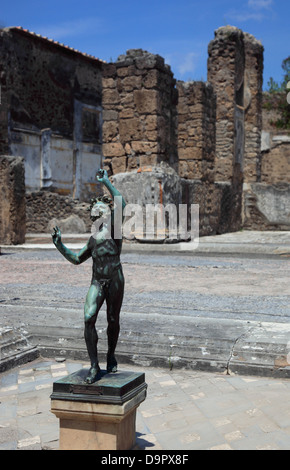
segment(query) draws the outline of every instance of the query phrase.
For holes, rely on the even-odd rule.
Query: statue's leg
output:
[[[91,383],[95,382],[98,378],[98,374],[100,373],[100,369],[98,359],[98,353],[97,349],[98,337],[97,332],[95,326],[97,318],[98,313],[103,303],[105,298],[102,287],[97,283],[91,285],[86,298],[84,313],[85,313],[85,327],[84,334],[88,353],[90,358],[91,366],[89,373],[86,380],[87,383]]]
[[[121,307],[122,305],[124,290],[124,279],[121,267],[116,273],[111,281],[106,297],[107,301],[107,316],[108,326],[107,330],[108,342],[107,365],[107,372],[117,372],[117,362],[114,354],[118,340],[120,328],[120,324],[119,320]]]

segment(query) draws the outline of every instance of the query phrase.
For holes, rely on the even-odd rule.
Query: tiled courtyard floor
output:
[[[138,408],[136,428],[137,436],[136,449],[145,450],[260,450],[290,450],[290,380],[228,375],[185,370],[145,369],[136,366],[120,365],[120,370],[143,371],[148,385],[147,398]],[[39,359],[30,363],[6,372],[0,375],[0,450],[23,450],[58,449],[58,420],[50,411],[50,397],[53,381],[73,372],[87,364],[72,361],[58,362],[46,359]]]

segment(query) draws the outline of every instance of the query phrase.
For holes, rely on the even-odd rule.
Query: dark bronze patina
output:
[[[96,322],[99,311],[105,299],[107,304],[107,318],[108,324],[107,333],[108,341],[107,364],[107,372],[117,372],[117,362],[115,356],[115,351],[119,335],[119,317],[123,299],[124,287],[124,278],[120,258],[123,237],[115,236],[116,232],[120,233],[120,227],[114,227],[115,218],[114,213],[117,209],[121,215],[126,204],[122,196],[109,180],[108,173],[104,170],[99,170],[96,177],[109,191],[114,200],[105,195],[92,200],[90,208],[92,222],[97,222],[98,227],[85,246],[77,253],[70,250],[61,242],[61,233],[58,227],[54,227],[52,235],[53,242],[61,254],[70,262],[76,265],[81,264],[92,256],[93,262],[93,268],[91,284],[86,298],[84,310],[85,329],[84,333],[87,349],[90,359],[91,367],[85,380],[89,385],[102,378],[102,372],[99,365],[97,345],[98,341],[98,335],[96,329]]]

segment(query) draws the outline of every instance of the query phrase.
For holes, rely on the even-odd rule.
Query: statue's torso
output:
[[[110,238],[103,237],[98,235],[99,236],[90,238],[89,243],[93,260],[93,280],[111,278],[116,270],[121,267],[120,258],[120,251],[121,246],[114,239]]]

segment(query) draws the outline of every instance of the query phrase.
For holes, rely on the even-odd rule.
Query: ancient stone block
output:
[[[129,92],[133,90],[133,89],[137,89],[140,88],[141,84],[141,76],[126,76],[122,81],[122,87],[124,91]]]
[[[188,161],[180,160],[179,163],[179,173],[181,178],[189,179],[194,180],[199,180],[201,179],[203,175],[202,168],[202,162],[200,161],[186,160]]]
[[[114,174],[126,172],[127,168],[127,157],[122,156],[120,157],[116,157],[112,158],[111,162]]]
[[[104,89],[103,92],[103,104],[106,105],[111,105],[119,103],[119,94],[117,90],[116,89],[112,89],[108,88],[110,89]]]
[[[156,90],[151,90],[144,89],[140,90],[135,90],[134,93],[134,100],[137,112],[140,114],[147,114],[156,113],[158,108],[158,94]]]
[[[113,110],[108,109],[104,109],[103,114],[103,121],[107,121],[118,120],[118,112]]]
[[[142,132],[140,120],[133,118],[129,118],[131,119],[124,119],[120,120],[119,126],[120,138],[121,142],[129,142],[133,140],[138,140],[142,139]]]
[[[117,137],[118,135],[118,123],[115,121],[104,121],[102,131],[104,141],[111,141]]]
[[[270,184],[262,183],[244,183],[244,205],[243,209],[244,225],[247,228],[262,230],[289,230],[290,224],[290,183],[284,183]]]
[[[104,143],[103,146],[103,153],[104,157],[115,157],[124,156],[125,154],[125,152],[122,144],[117,142],[112,142],[114,143]]]
[[[157,87],[159,82],[158,79],[159,75],[157,70],[156,69],[152,69],[144,76],[143,81],[143,85],[147,88],[152,88]]]

